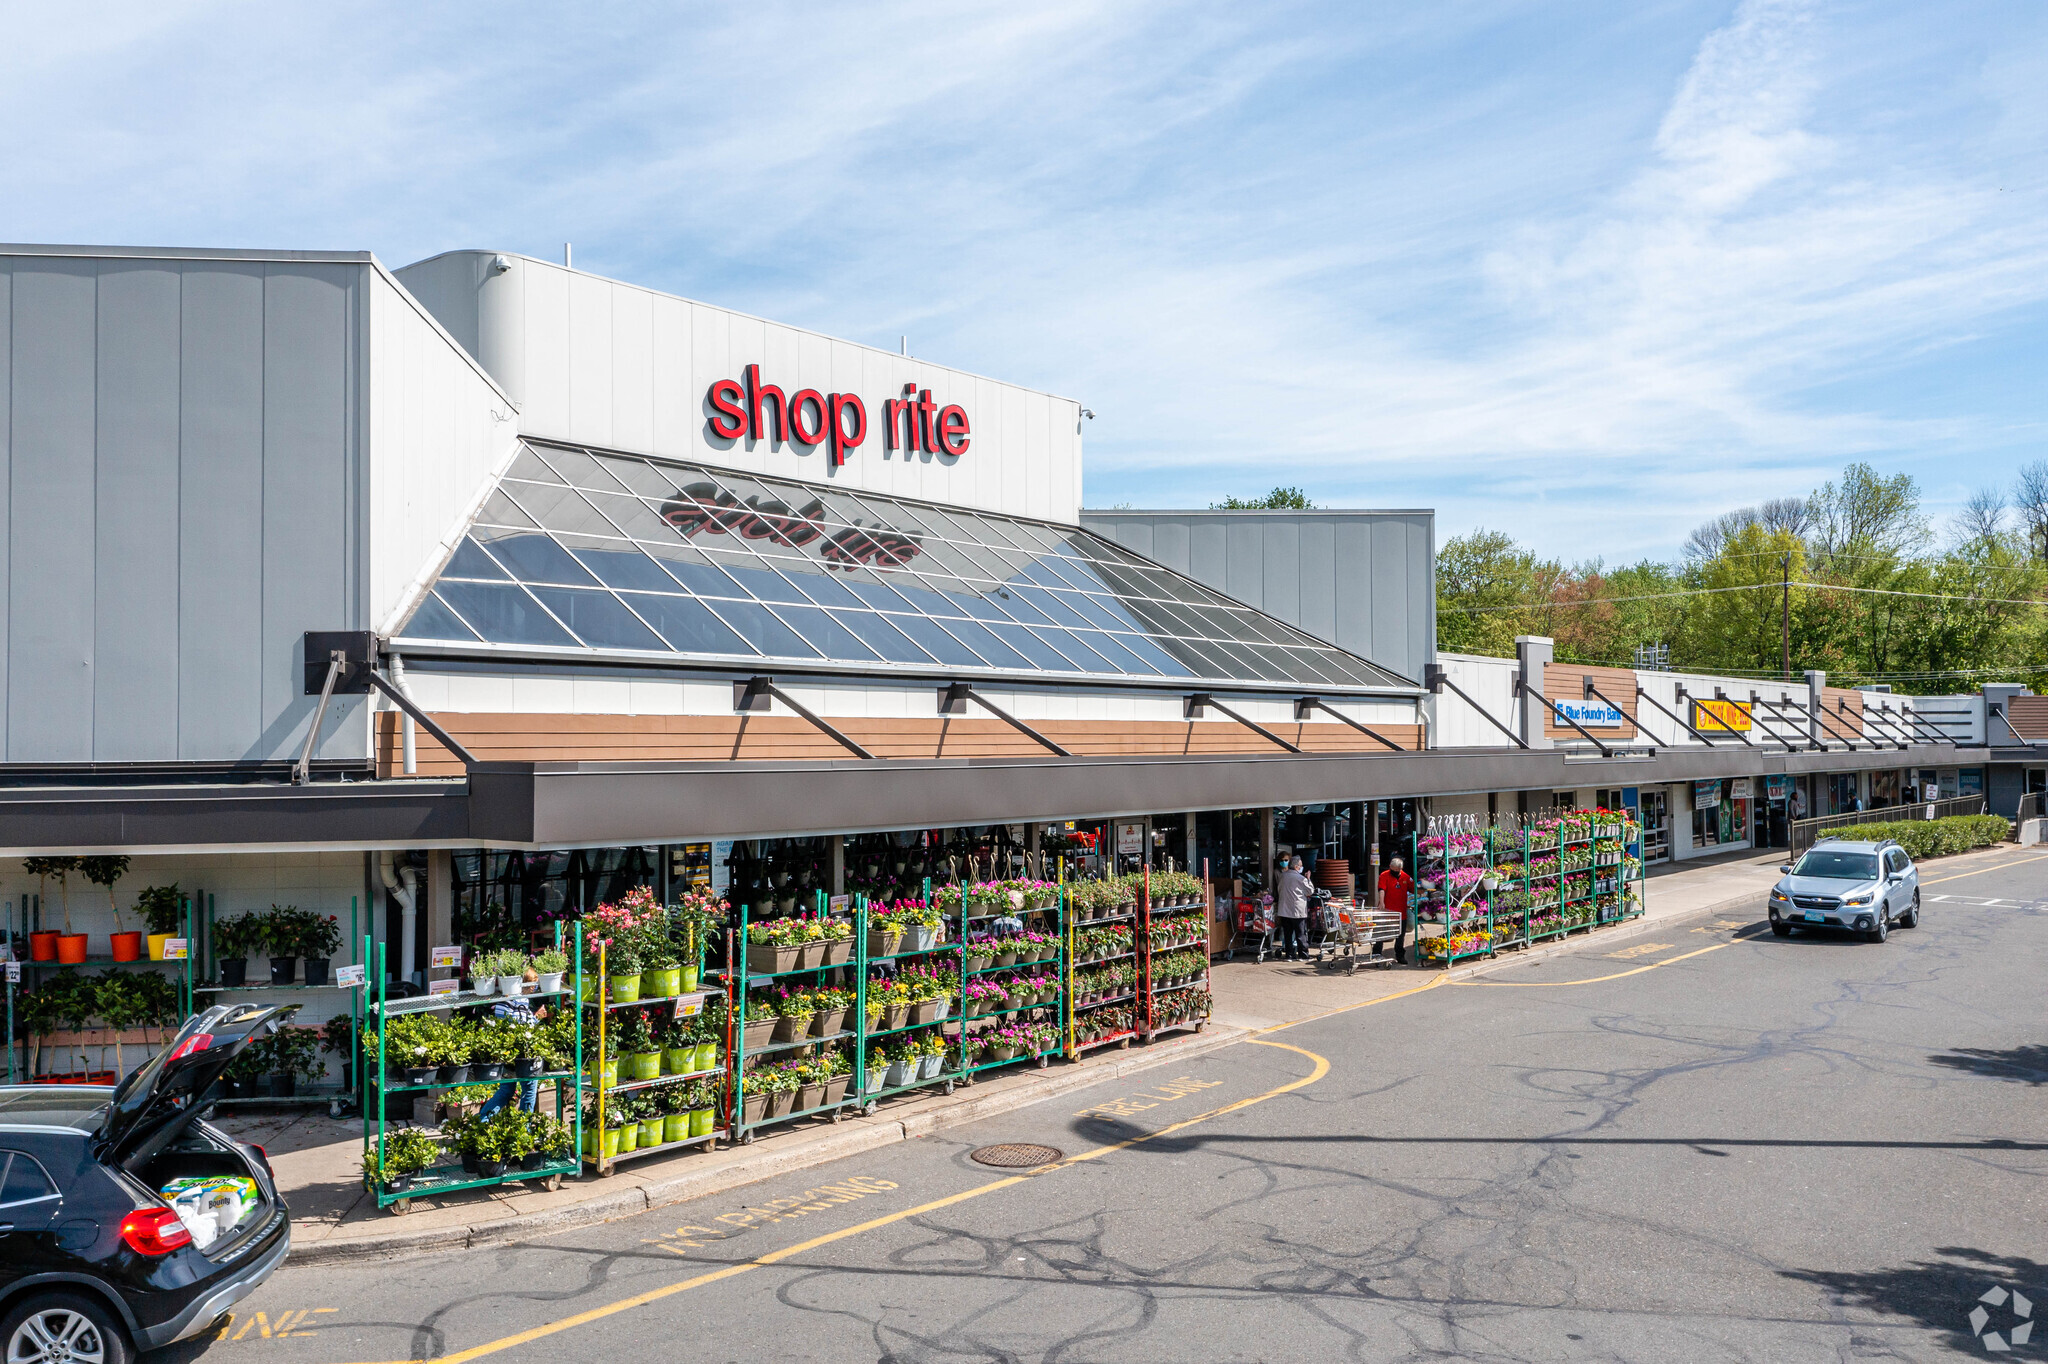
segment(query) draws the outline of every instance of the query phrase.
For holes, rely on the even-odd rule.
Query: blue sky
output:
[[[554,257],[572,240],[580,267],[883,346],[1077,397],[1099,414],[1086,431],[1090,505],[1187,506],[1289,482],[1329,505],[1437,507],[1441,536],[1491,525],[1564,558],[1670,556],[1694,523],[1735,505],[1810,489],[1854,459],[1915,474],[1937,513],[2048,450],[2048,10],[2029,0],[1970,5],[1746,3],[1429,4],[877,3],[664,6],[89,4],[13,10],[1,79],[0,237],[20,241],[372,249],[393,266],[454,247],[492,247]]]

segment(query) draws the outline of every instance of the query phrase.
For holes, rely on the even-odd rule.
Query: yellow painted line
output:
[[[1735,942],[1725,942],[1664,959],[1631,969],[1597,977],[1566,981],[1498,981],[1478,979],[1458,981],[1453,983],[1465,986],[1486,986],[1520,988],[1571,986],[1605,982],[1642,973],[1735,945]]]
[[[1995,871],[2001,871],[2011,867],[2044,860],[2048,860],[2048,854],[2041,854],[1975,870],[1930,880],[1924,879],[1920,883],[1923,886],[1972,877]]]
[[[1251,1042],[1295,1052],[1315,1062],[1311,1074],[1255,1096],[1242,1099],[1160,1129],[1051,1163],[1028,1175],[1011,1176],[760,1255],[751,1261],[728,1266],[462,1350],[436,1357],[436,1364],[459,1364],[514,1348],[703,1286],[773,1264],[838,1241],[1008,1188],[1045,1174],[1148,1142],[1230,1113],[1237,1112],[1319,1081],[1331,1069],[1328,1060],[1301,1047],[1251,1038]],[[387,1364],[416,1364],[407,1360],[383,1362]]]

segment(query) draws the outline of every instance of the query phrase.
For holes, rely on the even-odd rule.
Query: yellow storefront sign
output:
[[[1701,733],[1747,731],[1752,728],[1751,716],[1736,702],[1724,700],[1696,700],[1692,702],[1693,712],[1693,727]]]

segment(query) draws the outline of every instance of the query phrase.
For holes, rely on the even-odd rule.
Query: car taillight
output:
[[[211,1034],[202,1034],[195,1035],[178,1045],[166,1058],[167,1063],[197,1052],[209,1049],[213,1039]]]
[[[120,1232],[123,1241],[133,1250],[142,1255],[160,1256],[192,1243],[191,1235],[175,1212],[167,1207],[139,1209],[127,1215],[121,1223]]]
[[[261,1144],[249,1143],[250,1148],[255,1152],[266,1170],[274,1176],[274,1169],[268,1160],[267,1151]]]

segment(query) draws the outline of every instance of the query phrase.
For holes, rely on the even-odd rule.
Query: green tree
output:
[[[1230,510],[1306,510],[1315,508],[1315,504],[1298,487],[1284,486],[1276,487],[1263,497],[1255,499],[1244,499],[1230,497],[1219,503],[1211,503],[1211,509]]]

